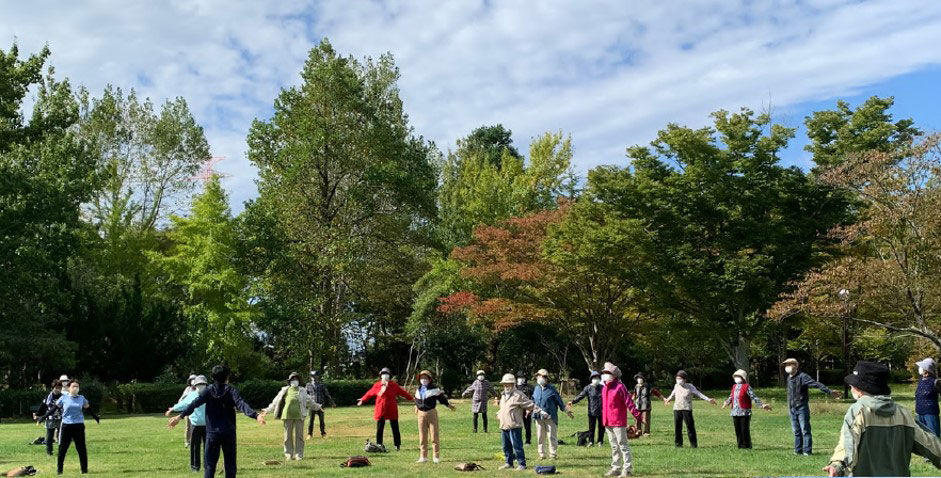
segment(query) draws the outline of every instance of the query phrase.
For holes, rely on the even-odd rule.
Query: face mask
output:
[[[740,377],[734,377],[734,382],[737,384],[741,384],[743,383],[743,379]]]
[[[602,376],[601,377],[604,382],[607,383],[611,382],[613,378],[613,375],[611,374],[602,374]]]
[[[512,385],[506,384],[504,386],[504,393],[508,393],[512,391],[513,387]]]
[[[482,381],[486,378],[485,377],[484,375],[478,375],[477,378],[477,380]]]
[[[430,380],[428,379],[421,379],[420,381],[421,385],[426,386],[427,386],[430,384]]]
[[[542,386],[545,386],[547,383],[547,379],[544,377],[540,377],[537,379],[537,383]]]
[[[295,380],[294,380],[290,382],[290,386],[295,388],[299,387],[299,381]]]
[[[381,380],[385,382],[388,382],[390,379],[390,375],[388,374],[382,374],[381,376]]]
[[[517,380],[517,384],[521,386],[525,384],[525,379],[521,378],[520,378],[518,379]]]
[[[676,378],[676,384],[681,385],[685,383],[685,380],[681,378]]]
[[[598,378],[593,378],[591,381],[592,385],[596,385],[600,384],[600,379]]]
[[[201,393],[206,389],[206,385],[198,385],[197,384],[196,389],[199,393]]]
[[[795,367],[793,366],[786,366],[785,369],[786,373],[791,374],[793,374],[795,371]]]
[[[637,383],[641,385],[645,384],[644,383],[644,379],[639,379],[641,378],[637,379]]]

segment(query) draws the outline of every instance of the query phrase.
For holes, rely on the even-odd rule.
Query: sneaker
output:
[[[295,455],[294,455],[293,459],[296,461],[300,461],[303,460],[303,456],[299,454]]]
[[[284,454],[285,460],[291,460],[293,458],[291,454]]]
[[[498,468],[500,470],[504,470],[513,468],[513,465],[505,463]]]
[[[515,470],[516,471],[524,471],[528,468],[524,465],[518,465]]]
[[[611,477],[620,475],[620,471],[616,469],[612,469],[603,476],[609,476]]]
[[[311,440],[312,438],[312,434],[307,434],[306,436],[306,440]]]
[[[395,447],[396,451],[400,451],[400,449],[401,449],[399,445],[398,445],[396,446]]]
[[[587,448],[589,448],[595,445],[594,443],[589,443],[584,446]]]
[[[418,463],[425,463],[429,460],[425,457],[421,457],[415,462]]]
[[[433,463],[435,464],[439,464],[440,462],[440,457],[436,456],[434,457],[433,458]]]
[[[812,453],[808,453],[807,452],[803,453],[803,456],[812,456]]]
[[[597,447],[601,447],[605,444],[599,442],[597,445]]]
[[[322,432],[320,436],[322,437],[320,438],[325,438],[326,436],[326,432]]]

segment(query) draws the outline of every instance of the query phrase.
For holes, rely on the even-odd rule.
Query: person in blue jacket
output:
[[[192,428],[190,436],[190,466],[193,471],[199,471],[201,468],[201,455],[202,451],[205,447],[206,437],[206,423],[205,410],[206,406],[203,405],[196,408],[192,414],[188,417],[188,422]],[[174,412],[181,412],[185,410],[189,404],[195,401],[203,391],[205,391],[208,385],[206,377],[202,375],[196,375],[190,382],[193,390],[186,395],[182,400],[172,407],[167,410],[166,416],[170,416]]]
[[[241,397],[237,389],[228,384],[229,370],[224,366],[218,365],[213,367],[211,375],[214,383],[205,390],[178,415],[169,419],[169,428],[175,427],[182,418],[190,416],[200,407],[205,405],[206,430],[206,448],[204,468],[204,478],[214,478],[221,450],[224,457],[225,478],[236,478],[236,433],[235,412],[236,408],[248,417],[255,419],[261,425],[266,425],[264,414],[257,413]]]
[[[915,403],[916,421],[926,427],[936,436],[941,436],[941,422],[939,422],[939,391],[941,383],[936,374],[936,362],[931,358],[926,358],[916,363],[919,373],[919,379],[915,394]]]
[[[558,410],[566,412],[571,419],[575,416],[567,408],[559,393],[548,381],[548,370],[540,369],[536,375],[537,383],[533,393],[533,400],[538,410],[535,414],[536,428],[536,435],[538,446],[539,459],[545,459],[548,444],[548,453],[551,459],[557,459],[558,441]]]

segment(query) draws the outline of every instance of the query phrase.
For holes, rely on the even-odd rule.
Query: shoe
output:
[[[298,454],[296,456],[295,454],[293,458],[295,461],[299,461],[303,460],[303,456]]]
[[[435,464],[439,464],[440,462],[440,457],[436,456],[434,457],[433,458],[433,463]]]
[[[589,443],[584,446],[587,448],[589,448],[595,445],[594,443]]]
[[[546,455],[542,454],[539,454],[539,458],[540,460],[544,460],[546,459]]]
[[[478,431],[479,430],[475,429],[474,428],[473,433],[478,433]]]
[[[498,468],[500,470],[504,470],[513,468],[513,465],[505,463]],[[60,473],[61,475],[61,472]]]
[[[291,454],[284,454],[285,460],[291,460],[293,458]]]
[[[600,442],[596,445],[599,447],[602,447],[603,445],[604,444]]]
[[[612,469],[603,476],[611,476],[611,477],[620,475],[620,471],[616,469]]]
[[[515,471],[524,471],[528,468],[524,465],[520,465],[516,467]]]
[[[322,437],[320,438],[325,438],[326,436],[326,432],[322,432],[320,436]]]
[[[644,433],[643,436],[645,437],[650,436],[650,433]]]
[[[400,451],[400,449],[401,449],[399,445],[397,445],[396,447],[395,445],[396,451]]]
[[[306,440],[311,440],[312,438],[312,434],[307,434],[306,436]]]
[[[807,452],[803,453],[803,456],[812,456],[812,453],[808,453]]]
[[[622,472],[619,476],[622,478],[624,478],[632,476],[632,472],[626,471],[624,472]]]
[[[428,461],[429,460],[425,457],[421,457],[415,462],[418,463],[427,463]]]

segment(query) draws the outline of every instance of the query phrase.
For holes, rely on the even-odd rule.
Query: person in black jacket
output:
[[[516,375],[517,384],[515,388],[525,394],[527,398],[532,399],[534,392],[534,387],[527,383],[526,375],[522,371],[518,371]],[[531,443],[532,416],[530,412],[524,413],[525,444],[530,445]]]
[[[456,408],[450,404],[444,392],[433,383],[431,371],[423,370],[416,376],[420,383],[414,395],[418,425],[420,452],[420,456],[416,463],[427,463],[429,433],[433,448],[433,463],[438,464],[440,460],[439,420],[436,407],[438,402],[452,411]]]
[[[328,405],[337,407],[327,388],[321,381],[320,371],[310,371],[310,381],[305,388],[308,395],[312,398],[314,402],[320,405],[321,409],[310,413],[310,420],[308,430],[307,439],[311,439],[313,432],[315,419],[319,418],[320,422],[320,431],[321,437],[325,437],[326,433],[324,418],[325,415],[323,409]]]
[[[54,380],[51,385],[51,390],[49,394],[42,403],[39,410],[33,416],[37,422],[37,426],[44,422],[46,430],[45,439],[44,443],[46,448],[47,455],[53,456],[53,444],[58,441],[58,429],[60,428],[62,419],[61,410],[56,407],[56,403],[62,395],[62,386],[60,380]]]
[[[581,392],[571,401],[567,404],[570,408],[575,404],[588,397],[588,422],[589,442],[587,446],[594,445],[596,442],[599,447],[603,444],[604,427],[602,423],[602,409],[601,394],[603,385],[601,384],[600,373],[596,371],[591,371],[590,377],[591,383],[585,386]],[[595,432],[597,428],[597,443],[595,439]]]
[[[249,417],[257,420],[260,425],[266,425],[264,414],[257,413],[242,399],[237,389],[228,385],[229,371],[227,367],[219,365],[212,368],[212,378],[214,382],[179,415],[169,419],[169,428],[175,427],[181,419],[190,415],[200,406],[206,405],[206,444],[204,478],[214,478],[221,450],[224,456],[225,478],[236,478],[236,433],[235,412],[236,408]]]

